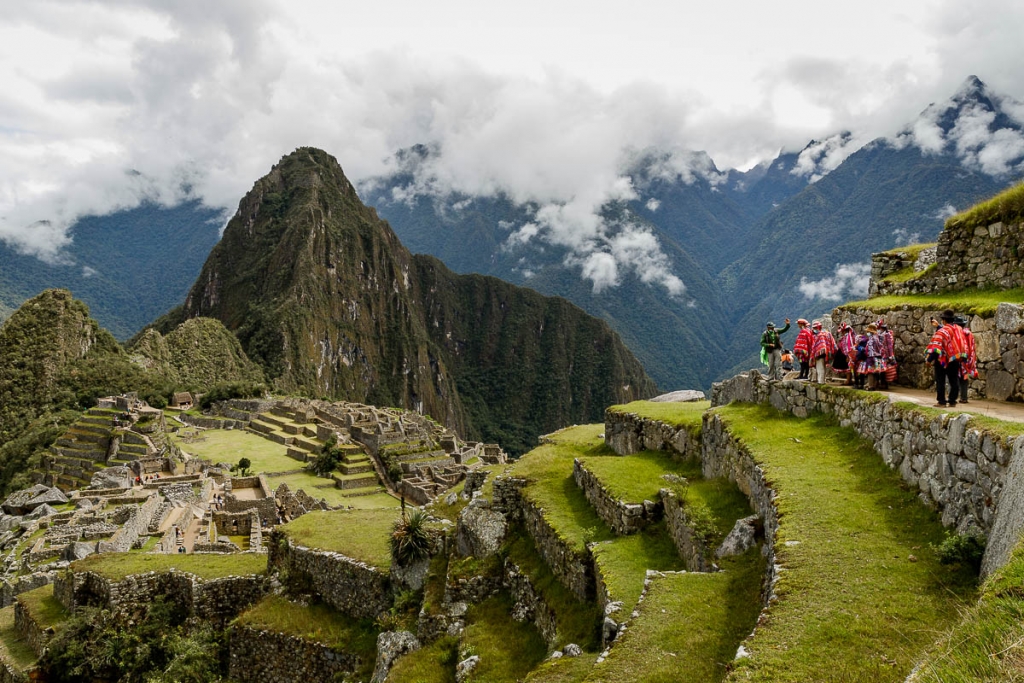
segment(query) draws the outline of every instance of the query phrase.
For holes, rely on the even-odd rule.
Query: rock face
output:
[[[699,390],[681,390],[660,395],[650,399],[652,402],[698,402],[706,399],[704,392]]]
[[[112,467],[101,470],[93,474],[90,484],[90,488],[99,489],[124,488],[130,488],[132,472],[127,466],[120,466],[118,467]]]
[[[434,258],[411,255],[374,210],[363,205],[335,159],[318,149],[302,148],[286,157],[244,197],[181,309],[160,323],[167,330],[180,320],[201,316],[214,317],[236,334],[248,356],[259,364],[278,389],[421,410],[461,432],[496,441],[499,424],[521,424],[521,434],[502,433],[502,445],[513,452],[524,452],[534,436],[564,425],[599,419],[604,406],[653,395],[655,387],[636,360],[607,325],[561,299],[544,297],[489,277],[455,275]]]
[[[756,544],[757,538],[758,517],[753,515],[748,517],[737,520],[733,528],[723,541],[719,548],[715,552],[715,557],[720,558],[741,555]]]
[[[419,649],[422,645],[413,633],[406,631],[387,631],[379,634],[377,641],[377,660],[370,683],[383,683],[387,676],[393,663],[402,655]]]
[[[497,552],[504,540],[507,532],[507,523],[505,515],[485,505],[477,503],[468,505],[459,515],[456,537],[456,547],[459,554],[463,556],[473,556],[479,558],[486,558]]]

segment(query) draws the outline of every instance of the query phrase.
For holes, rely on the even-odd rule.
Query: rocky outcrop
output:
[[[378,634],[377,645],[377,658],[373,674],[370,683],[384,683],[393,663],[401,656],[419,649],[422,645],[413,633],[406,631],[386,631]]]
[[[505,515],[477,499],[463,509],[459,516],[455,539],[457,552],[463,556],[472,556],[483,559],[496,553],[505,539],[508,527]]]

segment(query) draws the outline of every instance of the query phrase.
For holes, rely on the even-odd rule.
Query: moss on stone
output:
[[[222,555],[214,554],[175,554],[103,553],[92,555],[84,559],[72,563],[71,570],[77,572],[91,571],[114,581],[119,581],[127,576],[151,572],[164,572],[172,569],[193,574],[203,579],[214,579],[232,576],[246,576],[266,573],[266,555],[251,553]]]

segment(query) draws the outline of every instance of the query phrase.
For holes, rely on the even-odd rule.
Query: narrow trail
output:
[[[971,399],[966,405],[958,403],[954,408],[946,407],[941,410],[953,412],[962,412],[1014,422],[1024,422],[1024,404],[990,400],[986,399]],[[933,406],[935,402],[935,395],[934,391],[898,386],[891,386],[889,390],[881,393],[892,395],[892,401],[909,401],[924,406]]]

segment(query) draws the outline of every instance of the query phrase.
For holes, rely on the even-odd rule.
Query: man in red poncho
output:
[[[799,331],[793,346],[793,352],[800,363],[800,373],[798,379],[808,379],[811,360],[811,352],[814,340],[814,334],[810,328],[806,319],[801,318],[797,320]]]
[[[947,407],[946,390],[946,381],[950,386],[948,406],[955,407],[959,393],[959,379],[961,363],[965,361],[967,356],[967,343],[962,330],[955,322],[955,315],[951,309],[946,309],[941,315],[942,325],[933,320],[934,324],[938,325],[926,350],[926,361],[933,364],[936,383],[936,407]]]
[[[820,384],[826,384],[826,368],[832,361],[838,349],[838,345],[830,331],[823,328],[821,321],[815,321],[812,326],[814,338],[811,350],[811,357],[815,365],[815,379]]]

